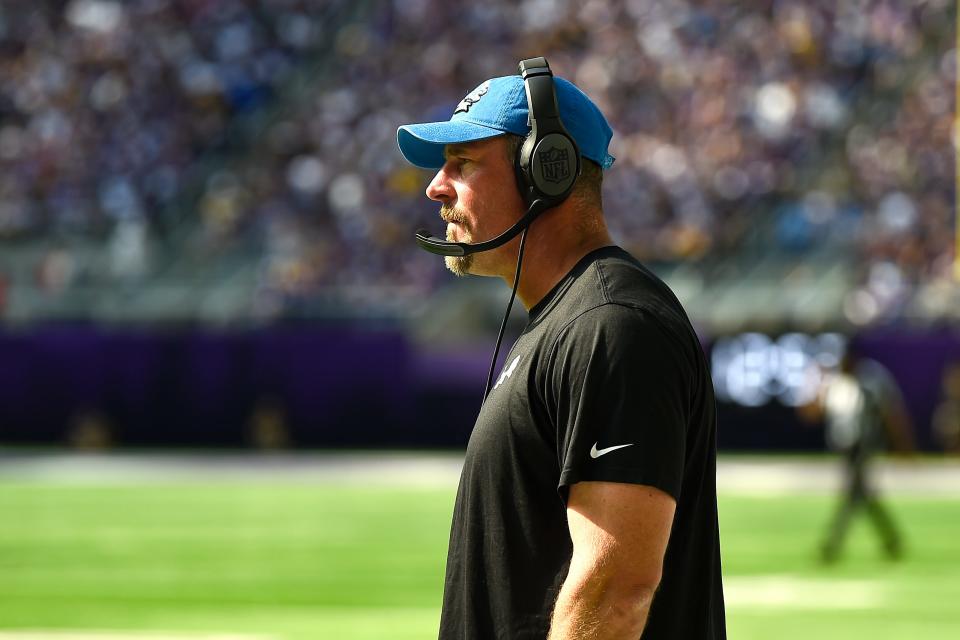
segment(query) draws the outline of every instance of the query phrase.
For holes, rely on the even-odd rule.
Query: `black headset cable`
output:
[[[490,392],[498,355],[505,329],[516,294],[520,278],[521,269],[527,233],[529,229],[529,224],[523,231],[521,235],[514,282],[511,294],[500,328],[492,360],[490,367],[482,404],[486,399]]]

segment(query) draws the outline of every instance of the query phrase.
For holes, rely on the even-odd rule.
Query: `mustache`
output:
[[[455,207],[447,205],[442,205],[439,214],[443,221],[450,223],[451,222],[466,225],[466,219]]]

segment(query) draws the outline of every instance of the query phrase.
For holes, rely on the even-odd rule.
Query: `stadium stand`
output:
[[[668,278],[695,316],[719,330],[752,324],[867,325],[888,321],[932,322],[960,315],[952,279],[954,178],[952,131],[956,71],[952,6],[947,0],[728,3],[669,0],[484,2],[463,5],[432,0],[373,3],[313,3],[284,0],[137,1],[75,0],[7,5],[0,10],[2,104],[0,135],[0,296],[8,321],[77,316],[232,320],[415,313],[425,297],[449,290],[441,263],[412,247],[412,229],[436,226],[436,211],[421,194],[429,176],[404,165],[393,142],[397,123],[447,118],[468,87],[490,76],[510,74],[520,57],[547,52],[554,68],[593,95],[614,126],[616,165],[606,178],[605,203],[614,237]]]

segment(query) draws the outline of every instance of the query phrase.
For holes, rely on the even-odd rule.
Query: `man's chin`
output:
[[[473,255],[459,256],[447,256],[444,258],[447,269],[457,276],[460,277],[468,275],[473,261]]]
[[[444,260],[448,270],[458,277],[462,277],[470,274],[470,269],[473,264],[473,254],[462,256],[446,256]],[[448,227],[446,235],[446,240],[450,242],[455,242],[472,243],[472,238],[469,233],[465,233],[463,238],[457,238],[454,236],[453,229]]]

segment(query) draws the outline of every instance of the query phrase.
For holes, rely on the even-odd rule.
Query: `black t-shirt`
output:
[[[580,481],[608,481],[652,485],[678,500],[661,580],[649,614],[643,640],[693,640],[725,638],[715,480],[715,403],[708,367],[697,338],[679,302],[666,285],[621,248],[605,247],[588,254],[530,312],[530,322],[511,350],[471,433],[459,486],[449,545],[440,630],[440,639],[545,639],[555,601],[567,573],[572,550],[566,516],[567,487]]]

